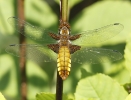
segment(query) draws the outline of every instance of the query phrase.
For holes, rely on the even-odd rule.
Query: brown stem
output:
[[[67,22],[68,18],[68,0],[60,0],[60,20],[63,20],[61,21]],[[63,81],[61,77],[60,78],[59,73],[57,70],[57,77],[56,90],[56,100],[62,100],[63,88]]]
[[[27,85],[26,70],[26,65],[25,67],[26,63],[26,59],[21,56],[20,57],[20,75],[21,79],[20,84],[21,100],[27,100]],[[24,0],[18,0],[18,18],[23,19],[21,20],[25,20],[24,15]],[[19,28],[20,31],[23,32],[22,34],[21,33],[20,36],[20,44],[25,44],[25,37],[22,35],[23,33],[24,35],[24,25],[21,25]],[[26,48],[21,48],[20,46],[20,55],[25,55],[26,51]]]
[[[59,76],[59,72],[57,70],[57,78],[56,91],[56,100],[62,100],[63,88],[63,81],[61,77]]]

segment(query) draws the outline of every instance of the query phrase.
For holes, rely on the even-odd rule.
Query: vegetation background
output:
[[[86,30],[90,30],[102,27],[111,24],[116,23],[120,23],[124,25],[124,29],[121,33],[114,37],[108,40],[103,43],[91,45],[93,46],[105,48],[110,49],[115,49],[121,52],[124,56],[122,60],[115,62],[111,62],[99,64],[91,65],[93,64],[87,64],[86,62],[82,64],[72,63],[72,66],[70,76],[64,82],[64,94],[72,94],[75,92],[77,84],[81,77],[81,72],[84,68],[88,72],[94,74],[99,73],[103,73],[108,75],[114,79],[122,85],[126,83],[130,83],[131,81],[130,76],[131,78],[131,1],[126,0],[106,0],[100,1],[86,0],[80,1],[82,0],[69,0],[69,22],[71,26],[71,34],[75,34],[76,32],[80,32]],[[19,34],[11,27],[7,21],[8,17],[17,16],[17,4],[16,0],[1,0],[0,3],[0,90],[6,98],[8,100],[20,100],[20,91],[19,87],[20,87],[19,59],[5,52],[5,48],[10,44],[17,44],[19,40]],[[43,92],[50,92],[55,93],[56,83],[56,74],[57,68],[56,61],[47,63],[38,63],[29,59],[26,64],[28,81],[28,100],[34,100],[36,93]],[[25,15],[26,21],[32,24],[42,28],[49,29],[55,32],[58,32],[59,18],[59,0],[25,0]],[[27,38],[27,42],[30,43],[43,44],[37,41],[32,41]]]

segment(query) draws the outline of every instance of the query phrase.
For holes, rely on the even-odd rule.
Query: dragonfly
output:
[[[123,29],[124,28],[122,24],[118,23],[111,24],[97,29],[84,31],[79,33],[77,33],[74,35],[71,34],[71,29],[69,23],[62,20],[60,20],[60,24],[59,26],[58,33],[51,32],[51,31],[34,26],[27,22],[15,17],[12,17],[8,18],[8,21],[13,28],[15,28],[16,31],[21,34],[28,38],[38,41],[42,41],[43,44],[42,45],[36,44],[12,44],[10,45],[6,48],[6,52],[18,57],[23,56],[21,57],[31,58],[33,57],[29,55],[34,55],[32,56],[39,60],[39,58],[43,60],[41,61],[48,62],[55,60],[53,59],[54,57],[57,62],[57,69],[62,80],[65,80],[69,76],[71,68],[71,62],[73,61],[79,63],[84,63],[85,61],[89,63],[100,63],[105,62],[108,60],[113,61],[121,59],[123,57],[121,53],[116,50],[106,49],[102,48],[90,47],[89,48],[87,44],[94,44],[99,43],[111,38],[121,32]],[[26,49],[26,54],[24,55],[20,55],[20,48]],[[15,27],[19,27],[20,26],[24,26],[24,30],[20,30]],[[40,53],[36,52],[38,51],[42,52]]]

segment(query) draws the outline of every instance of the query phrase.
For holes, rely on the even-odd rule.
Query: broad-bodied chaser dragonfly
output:
[[[123,25],[119,23],[111,24],[98,29],[86,31],[73,35],[71,35],[70,27],[69,23],[65,22],[61,20],[60,23],[58,34],[53,33],[46,30],[43,30],[28,23],[24,21],[14,17],[10,17],[8,20],[9,22],[17,31],[25,36],[38,41],[43,41],[43,45],[29,44],[17,44],[9,45],[6,49],[7,52],[19,57],[20,56],[27,57],[31,54],[36,56],[34,57],[43,57],[43,61],[51,61],[52,58],[47,56],[51,55],[52,54],[43,48],[48,47],[48,49],[50,49],[55,52],[56,53],[54,53],[57,59],[57,66],[59,73],[60,77],[64,80],[68,77],[70,72],[71,66],[71,60],[79,63],[83,63],[85,60],[90,63],[96,63],[105,62],[107,59],[113,61],[121,59],[123,56],[118,51],[114,50],[98,48],[91,48],[87,47],[87,44],[93,44],[97,43],[102,42],[114,36],[119,33],[123,30]],[[20,47],[25,47],[26,49],[26,55],[20,55]],[[15,27],[19,27],[20,25],[24,25],[25,29],[21,31],[24,31],[24,34]],[[39,50],[45,54],[47,54],[48,55],[46,56],[42,54],[36,55],[38,54],[34,51],[36,50]],[[58,57],[57,55],[58,53]]]

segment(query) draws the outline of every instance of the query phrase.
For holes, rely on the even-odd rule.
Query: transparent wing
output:
[[[36,26],[31,25],[31,24],[20,19],[15,17],[12,17],[8,18],[8,21],[13,28],[18,32],[25,36],[26,37],[31,38],[31,39],[39,41],[43,41],[47,43],[54,43],[57,41],[53,39],[49,36],[48,32],[49,33],[51,33],[51,31],[36,27]],[[23,30],[19,30],[18,27],[20,26],[24,26],[24,29]]]
[[[72,61],[80,63],[86,62],[91,63],[100,63],[109,61],[113,61],[121,59],[123,57],[121,53],[115,50],[106,49],[98,48],[85,48],[83,49],[78,51],[72,54]]]
[[[32,59],[38,62],[48,62],[56,60],[57,56],[54,52],[45,47],[40,45],[28,44],[11,44],[13,45],[9,45],[6,49],[6,52],[15,56],[20,57],[21,56],[22,57],[26,57],[28,59]],[[20,47],[22,52],[26,52],[24,55],[20,53]]]
[[[80,38],[72,42],[73,44],[80,45],[94,44],[102,42],[110,38],[111,38],[121,32],[123,29],[124,28],[122,24],[118,23],[113,24],[109,25],[108,25],[98,29],[86,31],[79,33],[80,34],[81,34]]]

